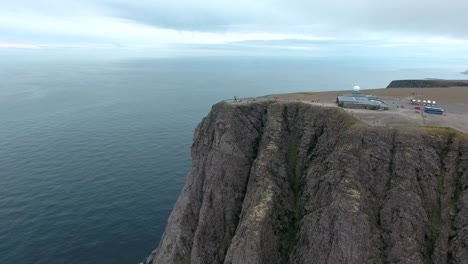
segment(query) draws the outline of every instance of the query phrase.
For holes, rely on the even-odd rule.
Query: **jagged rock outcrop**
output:
[[[303,103],[263,102],[239,105],[218,103],[196,129],[192,149],[193,167],[169,220],[160,245],[145,262],[149,263],[180,264],[222,263],[226,264],[319,263],[468,263],[468,136],[449,129],[435,128],[400,128],[370,127],[361,123],[340,109],[319,107]]]
[[[387,87],[388,88],[427,88],[460,87],[468,87],[468,80],[449,80],[431,79],[427,79],[425,80],[395,80],[390,83]]]

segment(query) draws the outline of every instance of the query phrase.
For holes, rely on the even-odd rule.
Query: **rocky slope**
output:
[[[233,264],[274,263],[468,263],[468,137],[450,129],[368,127],[337,108],[318,107],[301,103],[265,102],[240,105],[218,103],[196,129],[192,149],[193,167],[169,220],[159,247],[147,258],[146,263],[182,264],[215,263]]]
[[[396,80],[391,82],[387,87],[388,88],[431,88],[452,87],[463,87],[468,86],[468,80],[448,80],[428,79],[426,80]]]

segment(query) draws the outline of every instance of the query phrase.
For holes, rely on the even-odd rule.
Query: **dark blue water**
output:
[[[165,224],[190,168],[190,147],[194,128],[214,103],[225,98],[303,91],[346,89],[358,84],[364,87],[385,87],[390,80],[400,78],[463,78],[459,74],[466,67],[455,62],[437,63],[422,62],[417,64],[408,60],[310,59],[306,60],[251,58],[215,58],[211,59],[170,59],[111,61],[6,61],[0,62],[0,263],[30,264],[81,263],[138,263],[155,248],[162,234]]]

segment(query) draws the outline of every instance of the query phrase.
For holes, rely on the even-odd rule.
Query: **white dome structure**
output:
[[[361,90],[360,86],[357,86],[357,85],[353,87],[353,90],[357,92],[359,92]]]

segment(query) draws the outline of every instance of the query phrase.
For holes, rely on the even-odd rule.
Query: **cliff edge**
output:
[[[468,80],[446,80],[432,79],[428,79],[426,80],[395,80],[390,83],[387,87],[388,88],[435,88],[456,87],[468,87]]]
[[[370,127],[356,120],[341,109],[320,107],[301,103],[279,102],[266,102],[237,105],[222,102],[214,106],[208,116],[200,123],[195,132],[192,149],[193,166],[182,192],[176,204],[158,248],[147,258],[146,263],[182,264],[221,263],[227,264],[270,263],[468,263],[468,136],[449,129],[437,128],[404,128]]]

